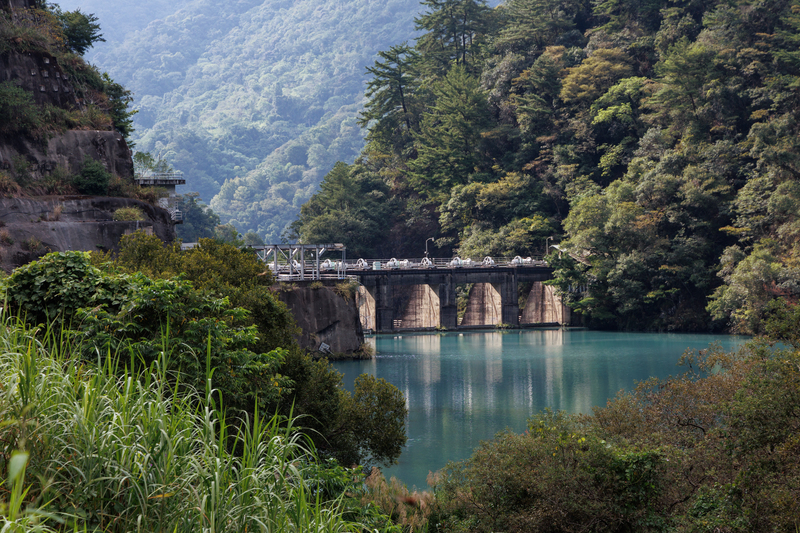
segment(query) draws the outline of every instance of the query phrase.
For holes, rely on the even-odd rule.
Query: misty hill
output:
[[[89,58],[134,93],[136,108],[134,140],[137,150],[164,154],[172,164],[190,176],[186,189],[196,191],[218,211],[223,223],[233,221],[241,231],[256,231],[269,241],[276,241],[286,225],[295,219],[300,207],[317,190],[319,182],[338,160],[351,162],[363,147],[363,132],[355,122],[363,100],[365,66],[372,65],[378,51],[413,37],[414,18],[420,7],[416,0],[321,2],[317,1],[247,0],[231,3],[190,0],[179,1],[171,7],[156,1],[120,6],[97,0],[66,0],[60,3],[64,9],[77,9],[96,14],[108,40],[88,53]]]

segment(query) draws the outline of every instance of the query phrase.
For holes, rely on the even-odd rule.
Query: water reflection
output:
[[[408,484],[425,488],[427,471],[441,469],[448,461],[465,459],[479,442],[506,428],[522,432],[530,415],[548,407],[589,414],[595,405],[603,405],[620,390],[632,388],[635,382],[652,376],[665,377],[679,371],[674,364],[686,348],[703,348],[718,338],[706,335],[643,334],[553,330],[528,330],[524,331],[402,335],[384,335],[370,338],[379,356],[371,361],[352,361],[336,363],[336,367],[345,374],[345,383],[350,385],[358,374],[366,372],[391,382],[404,392],[409,410],[408,427],[409,442],[398,465],[387,470],[387,474],[395,475]],[[744,342],[742,338],[722,337],[723,348],[730,348]]]

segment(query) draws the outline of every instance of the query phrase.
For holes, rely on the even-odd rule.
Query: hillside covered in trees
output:
[[[425,0],[416,24],[421,36],[412,44],[397,44],[384,50],[368,73],[367,104],[360,118],[368,144],[355,164],[337,164],[293,225],[294,234],[306,242],[345,242],[350,256],[420,256],[426,238],[434,236],[443,255],[453,250],[463,256],[542,254],[550,236],[572,255],[550,256],[557,268],[557,283],[589,326],[638,329],[703,330],[731,325],[740,331],[758,331],[764,305],[779,295],[795,302],[800,294],[798,243],[800,200],[798,133],[800,66],[800,3],[785,0],[749,1],[509,0],[493,10],[481,0]],[[570,287],[589,286],[585,293],[568,292]]]
[[[268,242],[280,242],[280,235],[296,217],[300,207],[316,191],[323,177],[338,160],[352,162],[364,145],[363,132],[356,122],[363,100],[364,68],[372,63],[378,51],[413,37],[413,18],[420,8],[417,0],[318,2],[314,1],[254,0],[223,3],[198,0],[167,2],[108,3],[97,0],[61,0],[62,7],[95,13],[106,34],[107,42],[95,48],[90,58],[133,93],[138,114],[134,118],[136,150],[161,155],[188,176],[187,191],[194,191],[220,215],[221,223],[233,223],[241,233],[255,232]]]

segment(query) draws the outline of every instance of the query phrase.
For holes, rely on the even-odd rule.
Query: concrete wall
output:
[[[412,269],[348,271],[359,279],[372,300],[361,309],[369,309],[369,315],[363,322],[378,332],[390,332],[399,327],[406,328],[402,321],[407,320],[409,304],[417,290],[410,287],[428,285],[439,301],[439,326],[448,329],[457,329],[456,286],[462,284],[489,284],[499,295],[499,304],[494,293],[481,294],[482,304],[473,303],[482,309],[480,317],[468,318],[466,325],[489,325],[501,323],[514,327],[519,325],[518,283],[548,280],[552,275],[552,269],[538,265],[533,267],[461,268]],[[432,322],[434,310],[414,310],[417,316],[423,315],[423,324]],[[499,306],[499,320],[493,316]],[[486,305],[491,307],[492,311],[486,311]],[[431,296],[427,297],[430,303],[434,300]]]
[[[528,296],[526,305],[523,311],[521,322],[523,324],[554,324],[569,325],[571,320],[569,308],[563,304],[554,287],[540,283],[535,281]]]
[[[470,326],[495,325],[501,322],[502,316],[502,302],[501,295],[497,287],[490,283],[475,283],[470,289],[466,311],[460,326]]]
[[[395,292],[401,290],[407,293],[407,300],[404,307],[401,312],[395,315],[399,321],[398,327],[403,328],[434,328],[440,325],[440,301],[437,290],[427,284],[409,286],[395,287]]]

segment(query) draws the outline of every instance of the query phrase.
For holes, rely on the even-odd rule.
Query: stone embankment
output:
[[[50,252],[73,250],[88,251],[116,251],[121,237],[126,234],[139,230],[154,234],[166,242],[171,242],[175,237],[173,224],[167,211],[138,200],[122,198],[74,196],[51,196],[49,197],[0,199],[0,264],[4,270],[9,271]],[[137,207],[144,215],[144,221],[113,221],[115,210],[125,207]]]

